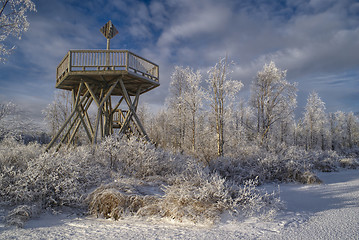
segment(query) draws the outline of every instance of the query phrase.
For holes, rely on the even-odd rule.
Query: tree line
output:
[[[157,113],[152,113],[145,104],[138,108],[138,115],[141,119],[151,140],[158,146],[174,151],[186,153],[207,162],[216,157],[234,157],[239,154],[239,149],[261,149],[266,151],[277,152],[284,151],[287,147],[295,146],[308,150],[333,150],[339,152],[345,152],[359,146],[359,122],[357,116],[352,112],[347,113],[340,111],[333,113],[326,113],[325,104],[314,90],[308,97],[304,112],[300,118],[295,118],[294,111],[297,106],[297,84],[287,81],[286,72],[280,69],[272,62],[265,64],[252,81],[250,97],[246,99],[240,98],[240,91],[244,85],[239,81],[231,79],[231,68],[233,64],[226,58],[222,58],[203,76],[200,71],[187,67],[176,66],[171,76],[171,81],[165,107]],[[45,142],[56,133],[72,109],[70,91],[59,91],[55,96],[55,100],[43,111],[47,125],[50,137],[46,137],[42,131],[12,103],[0,103],[0,132],[1,138],[8,134],[15,134],[25,136],[30,139],[40,139],[41,142]],[[81,144],[87,142],[83,129],[75,141]]]
[[[259,71],[251,84],[251,93],[249,99],[245,100],[241,99],[239,94],[243,84],[230,78],[231,68],[232,63],[228,62],[227,58],[223,58],[203,77],[200,72],[188,67],[176,66],[171,76],[169,95],[166,101],[166,108],[152,115],[147,107],[139,108],[140,115],[152,140],[160,146],[169,149],[186,153],[207,161],[219,156],[234,156],[239,148],[246,148],[252,146],[257,146],[268,151],[282,151],[290,146],[297,146],[308,150],[333,150],[341,152],[357,147],[359,142],[359,121],[353,112],[346,113],[339,111],[332,113],[325,113],[325,104],[314,90],[308,97],[303,116],[298,119],[295,118],[294,111],[297,106],[297,84],[287,81],[286,72],[277,67],[273,61],[264,65],[263,69]]]

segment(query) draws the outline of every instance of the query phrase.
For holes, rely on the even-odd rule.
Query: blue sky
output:
[[[333,112],[337,110],[359,112],[359,2],[354,0],[284,0],[280,1],[228,0],[159,0],[149,1],[127,0],[90,1],[62,0],[36,0],[37,12],[29,15],[30,28],[21,39],[14,42],[17,47],[6,63],[0,65],[0,101],[12,101],[22,106],[38,119],[42,119],[41,111],[52,101],[55,90],[55,80],[56,68],[69,49],[106,49],[106,40],[98,30],[110,19],[120,32],[111,42],[111,49],[128,49],[160,65],[160,87],[143,95],[141,102],[145,102],[152,108],[158,110],[164,103],[167,96],[171,73],[176,65],[188,66],[203,71],[204,76],[210,67],[227,54],[236,64],[233,70],[232,79],[243,81],[244,87],[240,93],[243,98],[248,98],[251,81],[264,64],[273,60],[280,69],[287,70],[287,81],[298,82],[298,110],[304,109],[308,94],[315,89],[326,104],[327,112]]]

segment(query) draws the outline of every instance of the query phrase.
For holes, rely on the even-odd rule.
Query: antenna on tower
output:
[[[100,30],[100,32],[106,37],[107,41],[107,50],[110,50],[110,39],[111,39],[119,33],[118,31],[112,23],[110,19]]]

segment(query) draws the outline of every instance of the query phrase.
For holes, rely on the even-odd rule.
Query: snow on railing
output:
[[[159,69],[158,65],[126,50],[70,50],[67,54],[63,59],[57,68],[57,82],[61,80],[67,72],[76,72],[83,71],[81,72],[96,71],[112,71],[123,70],[134,73],[158,82],[159,80]]]

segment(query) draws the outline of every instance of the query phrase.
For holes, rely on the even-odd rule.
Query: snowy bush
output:
[[[4,201],[8,201],[15,204],[19,204],[31,202],[36,202],[40,201],[43,207],[47,207],[67,205],[72,206],[82,204],[82,196],[88,188],[98,184],[105,178],[109,177],[109,173],[102,162],[96,161],[87,148],[76,148],[75,150],[61,153],[54,153],[38,154],[38,156],[27,160],[27,156],[32,156],[32,151],[28,155],[26,151],[19,154],[26,160],[20,165],[15,164],[11,166],[4,165],[0,176],[1,180],[0,199]],[[9,157],[3,162],[10,162]],[[32,146],[26,146],[32,150]]]
[[[75,206],[82,205],[83,199],[89,189],[99,186],[104,181],[112,182],[113,178],[122,177],[133,177],[141,179],[158,179],[168,181],[174,176],[188,170],[187,165],[197,165],[194,160],[179,154],[172,154],[156,148],[151,144],[142,142],[136,139],[124,140],[119,140],[115,137],[110,137],[94,148],[87,146],[79,147],[54,153],[42,153],[43,149],[35,144],[24,145],[16,142],[2,141],[1,146],[7,149],[4,155],[1,155],[0,196],[1,200],[19,204],[36,201],[41,201],[44,207],[63,206]]]
[[[212,221],[219,217],[221,212],[232,207],[233,201],[225,185],[225,180],[216,175],[206,176],[204,174],[190,179],[183,179],[174,184],[165,188],[165,194],[160,204],[161,214],[162,216],[181,221],[184,220],[190,220],[195,222],[202,221]]]
[[[12,137],[8,137],[3,139],[0,143],[0,170],[5,167],[10,168],[12,167],[18,170],[22,170],[26,169],[26,164],[30,161],[39,156],[44,150],[42,146],[36,143],[30,143],[26,145]]]
[[[334,151],[316,151],[318,152],[313,152],[313,168],[317,170],[319,170],[323,172],[329,172],[336,171],[339,165],[339,161],[341,157]]]
[[[222,213],[227,212],[236,215],[250,216],[254,214],[266,214],[275,212],[280,206],[279,201],[274,193],[270,194],[262,192],[256,188],[257,180],[247,180],[242,187],[227,181],[216,174],[207,174],[202,172],[191,178],[179,176],[173,185],[169,185],[163,186],[165,192],[161,192],[159,184],[139,184],[134,181],[130,183],[118,182],[105,185],[98,188],[89,195],[88,200],[90,213],[101,217],[112,218],[116,220],[123,216],[129,215],[165,217],[179,221],[206,222],[212,223],[219,219]]]
[[[265,193],[256,188],[258,180],[248,180],[241,186],[235,183],[226,181],[217,174],[211,174],[209,175],[200,175],[192,179],[187,179],[171,186],[166,187],[164,197],[160,203],[160,207],[162,216],[181,221],[184,220],[189,220],[196,222],[208,221],[213,222],[219,219],[222,213],[227,212],[236,215],[250,216],[254,214],[265,214],[269,212],[274,212],[279,206],[279,202],[274,193],[272,194]]]
[[[195,160],[179,154],[174,154],[155,147],[152,143],[147,143],[135,138],[118,140],[116,136],[108,137],[107,139],[98,146],[95,155],[98,157],[106,159],[110,164],[113,170],[125,176],[143,179],[152,176],[166,176],[175,175],[182,172],[186,169],[187,162]]]
[[[274,195],[262,193],[255,187],[258,181],[248,180],[255,177],[257,172],[261,173],[258,162],[253,163],[246,159],[238,160],[228,159],[220,164],[218,163],[212,172],[197,160],[181,154],[168,152],[137,139],[125,139],[119,140],[115,135],[106,139],[95,147],[83,146],[51,153],[42,153],[43,148],[35,144],[24,145],[6,140],[0,144],[7,147],[6,154],[1,156],[0,191],[0,200],[14,205],[27,205],[34,202],[43,208],[52,208],[61,206],[80,207],[89,206],[90,213],[107,218],[117,219],[127,215],[167,217],[181,221],[190,220],[194,222],[205,221],[215,221],[224,212],[249,215],[256,211],[267,208],[274,209],[276,200]],[[217,173],[226,168],[230,174],[231,167],[237,171],[238,176],[228,177]],[[18,215],[32,216],[20,210]],[[253,171],[249,175],[246,171],[252,167]],[[261,153],[260,160],[266,155]]]
[[[344,151],[343,149],[342,153],[344,156],[354,158],[359,159],[359,147],[354,147],[356,148],[347,149]]]
[[[267,182],[290,182],[294,181],[306,184],[309,183],[320,183],[320,181],[312,172],[314,169],[314,158],[311,153],[306,152],[306,151],[296,147],[289,147],[278,153],[266,151],[263,150],[258,152],[246,152],[242,155],[236,157],[226,158],[218,158],[211,161],[209,165],[211,172],[218,172],[223,177],[241,184],[248,180],[253,179],[257,177],[260,183]]]
[[[352,158],[343,158],[339,160],[340,167],[344,168],[353,169],[357,169],[359,167],[359,163],[358,159]]]

